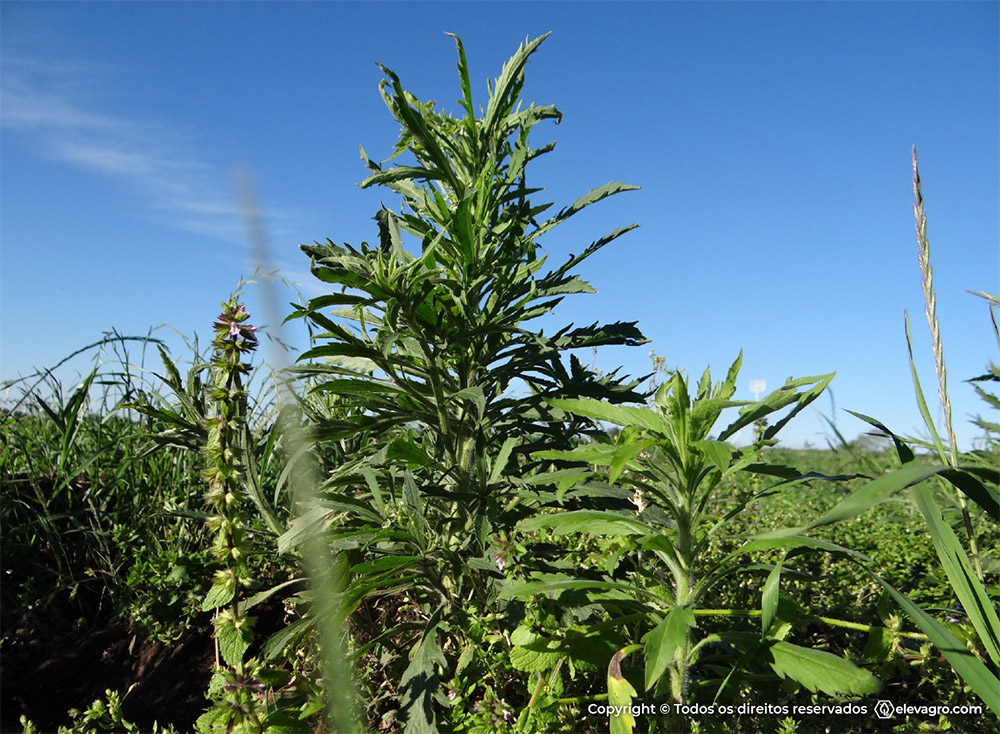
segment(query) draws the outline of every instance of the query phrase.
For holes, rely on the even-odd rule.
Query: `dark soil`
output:
[[[161,725],[172,724],[181,732],[193,731],[195,721],[206,708],[205,694],[214,662],[214,646],[209,630],[200,635],[191,633],[175,643],[142,642],[123,624],[115,624],[107,628],[68,634],[51,639],[29,638],[27,632],[19,630],[3,648],[0,660],[0,732],[21,732],[20,717],[23,713],[43,732],[55,732],[59,725],[70,725],[69,708],[84,710],[96,699],[103,698],[106,689],[116,690],[123,698],[123,717],[150,732],[155,721]]]

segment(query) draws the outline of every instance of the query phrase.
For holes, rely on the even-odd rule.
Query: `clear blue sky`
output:
[[[919,148],[943,334],[960,439],[967,445],[977,433],[966,418],[985,409],[963,380],[982,373],[988,359],[999,360],[985,304],[965,290],[1000,291],[998,2],[477,3],[41,3],[6,0],[0,4],[2,71],[0,379],[9,379],[49,365],[110,329],[134,335],[162,323],[206,341],[220,302],[254,266],[233,178],[238,166],[253,171],[276,265],[309,296],[322,291],[309,275],[299,242],[372,240],[379,200],[397,206],[389,191],[361,190],[360,144],[376,159],[388,157],[398,132],[377,91],[380,62],[399,73],[406,88],[453,111],[458,94],[452,31],[465,42],[478,99],[523,38],[553,31],[528,67],[526,97],[562,109],[564,122],[536,127],[534,142],[559,141],[528,179],[560,207],[594,186],[619,178],[643,188],[595,206],[544,243],[555,263],[621,223],[642,226],[586,262],[580,271],[600,292],[563,302],[551,323],[636,320],[668,364],[699,374],[708,363],[719,376],[743,347],[742,398],[755,377],[776,388],[787,377],[838,371],[833,384],[839,427],[851,439],[866,428],[841,408],[872,414],[903,434],[919,432],[903,332],[903,309],[909,309],[926,392],[936,393],[921,295],[911,208],[910,149]],[[649,370],[648,348],[607,350],[597,365],[640,374]],[[824,426],[814,411],[789,425],[786,442],[822,444]],[[816,406],[829,415],[833,406],[825,397]],[[249,288],[251,312],[260,294]],[[156,333],[179,344],[168,328]]]

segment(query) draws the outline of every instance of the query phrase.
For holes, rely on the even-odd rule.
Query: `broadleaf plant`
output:
[[[622,539],[626,561],[603,579],[574,573],[536,575],[537,581],[510,588],[507,593],[523,599],[538,593],[558,594],[569,588],[589,590],[592,605],[603,607],[611,619],[626,620],[645,653],[645,689],[684,705],[691,699],[691,671],[713,646],[737,652],[724,655],[731,673],[720,678],[717,664],[700,672],[700,681],[721,691],[735,673],[762,668],[781,678],[788,677],[813,690],[848,695],[876,692],[880,685],[869,672],[828,653],[797,646],[786,640],[795,616],[795,605],[783,604],[778,590],[784,568],[796,553],[814,548],[845,554],[847,549],[806,537],[745,543],[727,556],[709,552],[714,540],[740,541],[725,535],[736,518],[761,497],[810,477],[759,463],[760,447],[774,443],[778,430],[824,391],[834,374],[788,380],[785,385],[754,403],[733,400],[742,354],[730,368],[724,380],[714,384],[707,369],[692,394],[685,373],[676,370],[657,391],[650,407],[615,406],[593,399],[552,399],[552,406],[597,422],[610,422],[620,427],[613,439],[607,437],[564,450],[543,450],[533,454],[538,460],[589,465],[566,480],[563,472],[553,472],[553,484],[562,483],[547,505],[560,511],[524,519],[519,527],[526,532],[546,530]],[[705,609],[707,593],[724,577],[753,571],[741,559],[762,551],[780,552],[783,559],[776,564],[757,563],[755,569],[768,572],[762,588],[762,630],[758,634],[736,631],[702,632],[697,619],[715,615],[732,618],[734,611]],[[755,493],[734,492],[733,476],[748,472],[787,475],[789,479]],[[725,442],[750,425],[757,425],[757,440],[742,448]],[[709,436],[725,410],[740,407],[738,415],[713,438]],[[769,428],[763,420],[784,409],[788,410]],[[607,596],[609,587],[620,592],[617,598]]]
[[[646,341],[633,323],[565,327],[551,334],[532,327],[531,321],[550,312],[568,295],[595,291],[571,270],[634,226],[619,228],[587,245],[556,268],[547,270],[541,237],[591,204],[637,187],[615,182],[597,188],[545,219],[550,204],[533,204],[526,171],[529,163],[553,149],[554,143],[532,148],[528,135],[537,123],[562,118],[555,106],[521,103],[525,66],[546,36],[522,43],[490,87],[485,111],[475,109],[464,48],[456,36],[461,94],[458,117],[442,112],[405,90],[398,75],[383,66],[382,97],[402,129],[388,168],[361,153],[370,174],[361,187],[383,186],[402,198],[399,211],[383,206],[375,215],[379,241],[357,245],[304,244],[315,277],[337,289],[312,299],[291,316],[306,319],[320,332],[296,369],[320,392],[331,395],[341,409],[310,427],[317,446],[355,436],[367,436],[351,457],[331,468],[317,501],[278,542],[281,549],[292,550],[311,532],[324,532],[351,572],[342,598],[353,623],[373,639],[354,653],[374,657],[388,682],[374,691],[393,690],[396,701],[372,704],[382,715],[400,719],[406,731],[432,730],[442,702],[441,680],[459,686],[454,651],[466,649],[470,628],[499,638],[508,602],[498,598],[506,547],[502,538],[528,510],[518,495],[534,466],[530,453],[544,448],[565,449],[590,422],[566,417],[549,399],[590,397],[615,403],[639,401],[638,382],[588,369],[570,350],[608,345],[638,345]],[[463,676],[479,698],[494,696],[492,683],[505,664],[484,650],[476,660],[462,660]]]

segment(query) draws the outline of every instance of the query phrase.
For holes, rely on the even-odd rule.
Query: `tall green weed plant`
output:
[[[575,349],[643,343],[642,334],[630,323],[566,327],[548,335],[530,323],[553,310],[566,296],[595,290],[571,270],[634,226],[617,229],[587,245],[553,269],[539,250],[544,236],[587,206],[636,187],[613,182],[595,189],[545,219],[549,205],[532,203],[526,167],[555,144],[532,147],[528,135],[538,123],[562,118],[556,107],[521,103],[525,66],[545,36],[523,43],[490,86],[485,110],[474,105],[465,51],[458,37],[459,115],[444,113],[405,90],[397,74],[383,66],[382,98],[402,129],[392,157],[402,161],[387,168],[361,153],[370,173],[362,187],[383,186],[400,197],[400,210],[383,207],[376,214],[377,244],[337,245],[332,242],[303,246],[317,277],[337,290],[314,298],[294,314],[313,324],[318,344],[302,355],[298,372],[313,381],[312,394],[335,396],[336,410],[310,427],[318,447],[360,437],[353,454],[330,471],[315,503],[278,542],[282,550],[294,550],[314,532],[325,532],[348,581],[340,599],[355,631],[354,659],[369,661],[370,719],[414,733],[436,731],[449,704],[445,684],[476,669],[483,696],[502,695],[510,671],[478,644],[487,638],[502,640],[508,616],[518,611],[500,596],[502,574],[497,567],[505,536],[529,509],[520,496],[536,463],[531,453],[545,447],[567,447],[586,425],[550,405],[549,398],[586,396],[618,402],[642,399],[634,384],[616,375],[598,375],[570,353]],[[467,711],[469,727],[493,714]]]
[[[616,551],[603,569],[558,574],[539,569],[504,592],[513,597],[552,595],[602,610],[594,618],[596,627],[619,626],[631,641],[612,658],[607,679],[609,701],[627,707],[638,694],[634,682],[658,700],[665,696],[677,706],[664,722],[670,732],[685,728],[685,707],[703,701],[694,688],[714,690],[712,701],[727,701],[745,676],[792,680],[808,690],[833,695],[870,695],[881,687],[869,672],[830,652],[790,642],[796,625],[808,619],[796,602],[780,591],[782,579],[802,577],[794,568],[797,557],[812,549],[848,555],[848,550],[826,541],[800,536],[746,541],[728,535],[750,506],[782,489],[815,476],[759,462],[761,448],[773,444],[780,429],[824,391],[833,374],[792,380],[758,402],[733,401],[742,354],[721,382],[714,383],[707,369],[692,392],[686,374],[677,370],[657,390],[650,407],[615,406],[591,399],[558,399],[551,402],[560,409],[619,427],[613,440],[596,440],[565,450],[538,452],[535,457],[563,463],[561,468],[533,477],[532,483],[553,487],[544,504],[562,511],[542,513],[521,522],[519,528],[529,534],[547,529],[557,537],[580,534],[614,540]],[[717,583],[734,576],[760,589],[761,612],[709,608],[704,603]],[[623,659],[641,649],[646,660],[641,681],[630,680],[623,672]],[[738,475],[747,474],[789,476],[779,486],[736,481]],[[611,716],[611,731],[631,732],[636,722],[628,711]],[[727,442],[745,428],[757,428],[757,440],[741,449]],[[725,410],[740,407],[738,415],[715,435],[710,435]],[[757,632],[733,623],[752,616],[761,619]],[[725,619],[728,629],[704,630],[706,620]],[[721,539],[731,551],[718,554],[716,544]],[[536,650],[541,641],[531,638],[526,647]],[[772,426],[766,427],[766,418],[781,415]]]

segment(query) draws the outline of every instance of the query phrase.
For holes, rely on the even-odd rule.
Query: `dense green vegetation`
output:
[[[545,37],[523,44],[491,85],[486,109],[475,108],[463,47],[456,37],[461,109],[455,117],[413,97],[389,69],[380,91],[402,130],[389,168],[362,155],[371,175],[361,185],[387,187],[401,207],[377,211],[377,243],[303,245],[314,275],[330,288],[289,315],[310,325],[311,346],[291,369],[274,374],[252,363],[258,337],[238,293],[223,302],[210,354],[193,353],[186,375],[168,352],[146,339],[139,362],[156,345],[156,370],[136,369],[132,340],[113,334],[96,346],[107,356],[68,396],[54,381],[20,382],[24,397],[5,411],[2,425],[3,643],[8,647],[27,638],[125,621],[137,636],[171,645],[196,634],[215,641],[201,717],[174,726],[208,732],[492,732],[992,731],[1000,714],[1000,622],[997,618],[999,426],[980,419],[988,442],[980,452],[959,453],[953,436],[916,161],[914,183],[922,275],[947,430],[939,437],[913,372],[930,440],[902,438],[866,415],[882,450],[834,436],[829,451],[790,451],[777,446],[780,431],[827,388],[833,374],[793,379],[756,402],[734,400],[741,358],[716,382],[707,368],[699,379],[654,361],[652,381],[588,369],[575,350],[645,343],[637,322],[568,326],[548,335],[534,326],[567,296],[594,292],[573,270],[632,226],[603,235],[560,266],[548,265],[538,246],[547,233],[586,207],[634,188],[621,182],[598,187],[556,212],[531,201],[527,165],[555,146],[530,147],[529,132],[560,112],[521,101],[525,65]],[[80,701],[66,731],[139,730],[129,709],[128,690],[112,690],[99,702]],[[880,717],[878,700],[913,709]],[[755,432],[747,446],[729,442],[744,427]],[[1000,407],[993,393],[979,389],[988,407]],[[992,363],[980,383],[1000,380]]]

